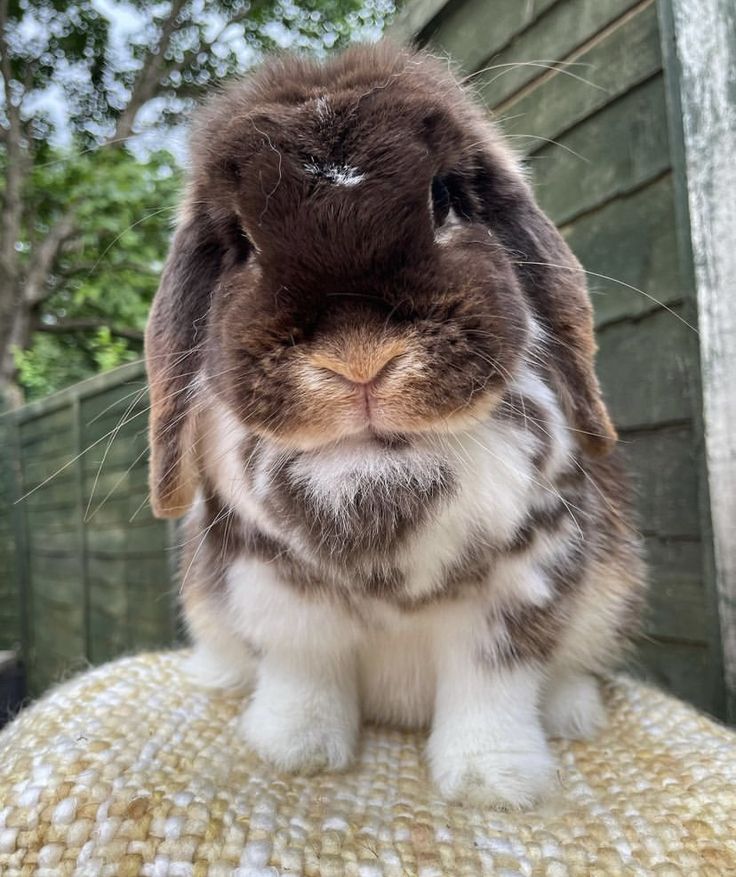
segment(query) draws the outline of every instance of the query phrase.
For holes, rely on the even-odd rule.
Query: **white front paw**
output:
[[[308,775],[324,770],[337,771],[345,769],[352,760],[356,742],[358,725],[357,711],[338,703],[309,704],[299,700],[281,703],[271,700],[261,692],[257,693],[240,720],[240,729],[246,741],[261,758],[271,763],[280,770]]]
[[[504,809],[525,809],[537,802],[552,788],[556,773],[556,763],[539,728],[509,730],[502,740],[491,739],[483,728],[472,729],[465,726],[454,737],[445,730],[441,736],[433,733],[429,743],[428,754],[433,778],[442,796],[448,800]]]
[[[606,714],[597,682],[591,675],[579,673],[571,674],[552,679],[545,694],[542,713],[544,726],[551,737],[575,740],[588,740],[604,727],[606,720]]]
[[[255,675],[255,661],[243,647],[237,652],[233,650],[228,653],[223,651],[217,652],[200,643],[194,649],[191,654],[184,659],[183,670],[190,682],[196,686],[211,689],[245,689],[252,686]]]

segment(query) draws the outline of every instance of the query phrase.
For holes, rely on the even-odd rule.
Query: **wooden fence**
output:
[[[0,428],[4,452],[0,483],[0,649],[22,644],[31,693],[39,692],[58,678],[88,663],[98,663],[124,652],[170,643],[176,636],[175,584],[171,573],[175,550],[172,526],[153,519],[147,501],[147,398],[144,369],[138,363],[87,381],[1,417]]]

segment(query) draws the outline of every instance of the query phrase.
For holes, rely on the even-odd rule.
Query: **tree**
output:
[[[39,202],[31,208],[38,222],[47,226],[50,217],[62,214],[67,204],[74,205],[74,233],[58,253],[51,272],[45,278],[42,300],[37,308],[22,311],[28,344],[14,351],[17,380],[27,399],[45,395],[62,386],[140,356],[148,308],[156,288],[171,229],[181,176],[174,158],[167,152],[152,153],[141,161],[123,149],[104,149],[90,153],[70,155],[34,166],[27,190],[39,196]]]
[[[375,35],[393,9],[393,0],[177,0],[153,4],[139,0],[0,0],[0,71],[3,80],[0,119],[0,394],[10,389],[19,401],[19,383],[32,395],[47,392],[102,367],[139,355],[141,331],[166,246],[180,173],[173,157],[160,149],[197,100],[214,82],[243,69],[265,51],[285,45],[321,52],[350,38]]]

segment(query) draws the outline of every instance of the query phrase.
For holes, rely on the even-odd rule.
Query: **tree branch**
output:
[[[37,320],[32,325],[33,331],[55,334],[66,334],[76,332],[94,331],[103,328],[107,328],[112,335],[129,340],[142,343],[144,338],[144,332],[128,328],[110,326],[103,319],[91,318],[70,318],[51,323],[44,323]]]
[[[81,262],[75,262],[66,268],[57,268],[52,271],[54,278],[60,278],[66,280],[86,274],[91,274],[100,264],[100,260],[95,261]],[[131,260],[116,261],[114,265],[115,272],[127,271],[131,271],[140,275],[144,275],[157,278],[161,275],[161,270],[155,270],[148,266]]]
[[[162,25],[157,44],[147,55],[134,83],[129,101],[118,119],[113,137],[108,140],[109,145],[125,141],[131,136],[135,119],[141,107],[156,95],[166,64],[165,55],[173,35],[179,27],[177,20],[187,0],[172,0],[170,12]]]
[[[40,244],[33,248],[31,261],[23,288],[23,299],[25,306],[31,308],[39,304],[47,295],[45,282],[52,269],[54,263],[62,246],[75,232],[75,220],[74,211],[70,208],[54,225]]]
[[[22,122],[19,106],[14,103],[11,85],[12,77],[12,67],[7,38],[9,0],[0,0],[0,72],[2,76],[5,101],[5,111],[8,122],[4,138],[5,154],[5,175],[4,194],[0,216],[0,362],[4,359],[12,331],[14,313],[21,295],[19,280],[20,266],[16,244],[20,235],[23,207],[21,196],[25,163],[23,159]]]

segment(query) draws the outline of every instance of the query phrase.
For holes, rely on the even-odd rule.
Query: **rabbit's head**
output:
[[[324,64],[290,57],[271,61],[246,79],[229,86],[199,113],[192,139],[192,171],[188,194],[149,322],[147,348],[152,405],[152,496],[157,515],[180,515],[190,503],[197,482],[193,431],[198,408],[218,397],[249,430],[291,448],[309,448],[337,441],[403,439],[425,432],[457,432],[488,416],[520,369],[531,365],[548,375],[584,452],[605,453],[616,440],[593,370],[594,346],[591,311],[582,271],[556,229],[540,211],[515,160],[495,129],[440,61],[387,43],[353,48]]]

